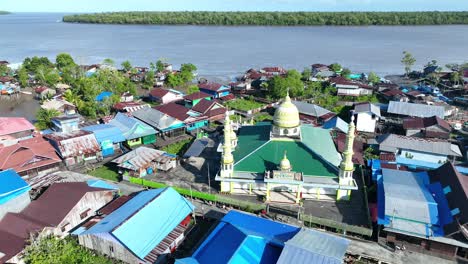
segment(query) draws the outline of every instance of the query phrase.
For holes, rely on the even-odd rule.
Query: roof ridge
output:
[[[245,156],[241,159],[238,162],[234,163],[234,167],[236,165],[256,152],[263,147],[268,143],[271,142],[271,139],[270,139],[264,143],[254,150],[249,154]]]

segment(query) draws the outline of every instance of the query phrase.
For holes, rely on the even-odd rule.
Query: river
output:
[[[64,14],[54,13],[17,13],[0,16],[0,60],[7,60],[13,63],[21,62],[27,56],[46,56],[52,58],[57,54],[63,52],[70,53],[79,64],[98,63],[105,58],[112,58],[118,63],[128,59],[134,65],[143,66],[162,57],[175,65],[188,62],[196,64],[200,76],[217,77],[228,79],[238,75],[248,69],[275,65],[301,70],[314,63],[329,63],[338,62],[357,73],[373,71],[382,75],[403,73],[403,68],[400,62],[403,49],[411,52],[417,60],[416,69],[432,59],[438,60],[441,65],[448,63],[459,63],[468,61],[468,25],[432,26],[380,26],[352,27],[325,26],[309,27],[217,26],[182,26],[70,24],[60,22]]]

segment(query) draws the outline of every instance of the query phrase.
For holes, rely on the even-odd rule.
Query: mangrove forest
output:
[[[119,12],[69,15],[63,17],[63,22],[80,23],[113,24],[145,24],[168,25],[252,25],[275,26],[312,26],[331,25],[344,26],[385,25],[435,25],[458,24],[468,24],[468,12],[437,12],[432,12]]]

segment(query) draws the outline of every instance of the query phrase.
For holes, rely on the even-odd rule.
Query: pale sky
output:
[[[205,10],[210,11],[435,11],[468,11],[468,0],[0,0],[0,10],[4,10],[14,12],[95,12],[118,11],[180,11],[184,10],[191,11],[201,11]]]

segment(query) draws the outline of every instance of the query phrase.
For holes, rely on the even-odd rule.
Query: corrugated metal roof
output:
[[[130,140],[150,135],[157,133],[155,129],[144,123],[134,118],[129,117],[122,113],[118,113],[108,124],[112,125],[120,129],[127,140]]]
[[[7,135],[23,131],[31,130],[35,130],[35,128],[29,121],[24,118],[8,117],[0,117],[0,136]]]
[[[371,113],[379,117],[381,116],[380,107],[376,105],[369,103],[363,103],[361,104],[356,104],[354,107],[354,112],[357,113]]]
[[[342,264],[347,249],[350,242],[346,239],[333,235],[309,229],[302,228],[294,237],[285,243],[285,246],[278,260],[277,264],[287,264],[291,263],[298,264],[307,264],[311,263],[316,264]]]
[[[136,118],[140,120],[161,131],[166,130],[172,127],[177,127],[183,124],[183,122],[160,111],[152,108],[144,108],[133,112],[132,115]]]
[[[292,102],[298,109],[301,114],[304,114],[309,115],[315,117],[320,117],[327,114],[331,112],[331,111],[317,105],[299,101],[292,101]]]
[[[162,163],[168,162],[171,158],[167,156],[165,156],[166,152],[142,146],[119,157],[111,161],[114,163],[117,163],[119,167],[120,167],[132,170],[137,170],[141,168],[146,168],[150,162],[155,161]]]
[[[461,157],[462,155],[458,146],[446,141],[432,140],[414,137],[403,136],[399,135],[391,134],[387,134],[378,137],[377,140],[380,145],[380,151],[395,153],[398,149],[405,149],[422,152],[435,154],[444,155],[456,156]]]
[[[422,117],[426,117],[437,116],[443,119],[445,114],[445,109],[441,106],[435,106],[431,105],[419,104],[403,102],[389,101],[388,113],[409,116]]]
[[[348,133],[348,126],[350,125],[339,117],[334,117],[334,118],[324,123],[324,124],[322,127],[325,129],[337,129],[346,134]]]
[[[337,167],[338,167],[342,160],[341,156],[337,150],[330,134],[330,131],[326,129],[310,126],[312,125],[301,125],[301,139],[302,143],[308,147],[308,148],[327,162]]]
[[[52,141],[56,142],[58,146],[58,150],[62,158],[74,157],[85,154],[91,154],[99,152],[101,150],[100,146],[95,137],[91,132],[85,131],[76,131],[69,133],[56,133],[45,135],[44,137]]]
[[[118,143],[123,142],[126,140],[121,130],[114,126],[107,124],[96,124],[98,125],[94,125],[81,128],[83,130],[93,133],[97,140],[100,144],[105,141],[110,140],[114,143]]]
[[[194,141],[184,155],[185,158],[192,157],[197,157],[201,154],[208,144],[210,140],[211,139],[205,138],[201,138],[203,139],[198,139]]]
[[[13,169],[8,169],[0,172],[0,205],[9,201],[21,194],[30,190],[29,184],[27,184]]]
[[[175,228],[193,211],[194,207],[193,205],[173,189],[169,188],[160,189],[145,191],[141,192],[88,230],[80,235],[91,234],[109,234],[116,238],[119,242],[135,254],[138,258],[143,259]]]

